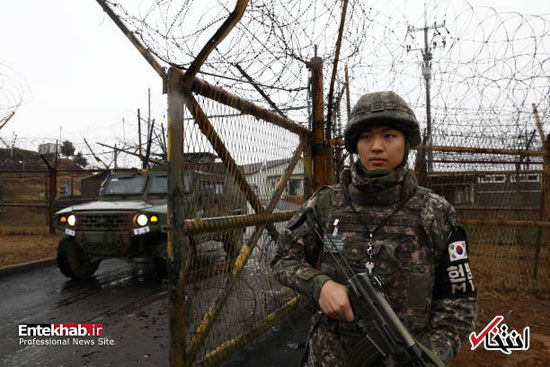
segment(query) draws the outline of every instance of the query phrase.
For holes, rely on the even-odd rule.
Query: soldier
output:
[[[460,226],[454,208],[444,199],[428,189],[418,186],[413,172],[407,168],[407,159],[410,147],[420,144],[419,124],[412,110],[404,100],[393,92],[378,92],[363,95],[354,106],[345,130],[345,147],[351,153],[358,154],[358,161],[342,173],[341,183],[318,190],[297,215],[292,218],[278,241],[276,255],[272,262],[273,273],[280,283],[314,299],[318,305],[318,311],[312,317],[304,365],[310,367],[333,367],[349,365],[351,360],[364,360],[365,348],[356,347],[369,331],[365,320],[357,320],[350,305],[345,279],[331,260],[331,256],[301,218],[306,207],[312,207],[342,253],[358,273],[366,271],[382,279],[384,291],[393,309],[414,337],[448,365],[473,329],[477,313],[477,297],[468,260],[465,232]],[[375,365],[392,365],[400,363],[387,358],[378,360]]]

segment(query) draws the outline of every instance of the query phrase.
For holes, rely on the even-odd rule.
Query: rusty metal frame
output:
[[[167,75],[165,70],[158,62],[151,53],[136,37],[125,25],[116,15],[112,9],[109,6],[105,0],[96,0],[97,2],[112,20],[126,36],[129,40],[136,48],[164,81],[166,81]]]
[[[274,220],[281,221],[290,219],[291,213],[272,213],[307,143],[304,141],[310,131],[289,120],[229,94],[194,77],[212,50],[228,34],[230,30],[239,20],[245,10],[247,1],[238,1],[235,10],[200,53],[187,72],[171,67],[168,72],[169,108],[174,110],[169,121],[170,140],[169,161],[173,171],[169,177],[178,183],[170,188],[170,198],[174,200],[170,210],[171,216],[178,219],[170,222],[170,233],[177,233],[176,238],[170,237],[169,242],[174,260],[182,262],[179,276],[176,281],[174,295],[175,303],[171,313],[171,326],[178,329],[171,332],[171,364],[180,365],[193,362],[225,303],[261,234],[265,227],[275,241],[278,237],[278,233],[273,224]],[[300,135],[302,139],[278,184],[266,210],[261,203],[195,98],[193,92],[261,118],[268,118],[270,122]],[[183,168],[183,111],[180,111],[184,104],[189,110],[202,133],[212,145],[215,151],[257,214],[252,216],[239,216],[205,219],[180,223],[183,213],[176,211],[176,196],[183,196],[180,187]],[[252,220],[258,225],[249,243],[244,246],[236,260],[226,284],[222,289],[197,328],[189,345],[185,345],[186,326],[185,317],[181,314],[185,309],[183,276],[189,267],[187,252],[191,251],[182,241],[183,235],[198,231],[217,230],[221,228],[231,228],[252,223]],[[177,129],[171,118],[177,120]],[[180,320],[175,320],[180,312]]]
[[[323,60],[319,57],[313,57],[308,64],[312,75],[311,79],[312,89],[312,119],[311,123],[313,132],[311,151],[312,155],[314,177],[313,178],[313,190],[314,192],[327,183],[327,170],[326,166],[327,156],[327,151],[325,142],[323,122],[324,122],[323,93]]]
[[[237,183],[247,200],[251,205],[255,212],[260,214],[266,211],[251,187],[246,180],[244,174],[239,168],[223,142],[213,127],[208,118],[198,103],[189,87],[182,83],[180,87],[185,97],[185,104],[195,119],[196,123],[203,134],[211,144],[213,148],[226,167],[229,173]],[[275,241],[278,237],[278,233],[272,224],[268,224],[268,231]],[[186,74],[182,73],[179,69],[173,68],[169,71],[180,72],[183,79]]]
[[[180,88],[181,74],[172,69],[168,73],[167,87],[168,91],[168,151],[167,158],[169,163],[168,168],[168,189],[169,193],[167,219],[169,225],[167,247],[168,257],[178,265],[174,267],[180,269],[179,274],[171,274],[169,285],[169,296],[170,300],[169,317],[170,330],[169,335],[169,360],[170,366],[186,366],[185,347],[186,343],[187,319],[185,296],[185,282],[184,277],[189,265],[191,254],[191,247],[183,232],[183,227],[185,215],[183,195],[184,191],[183,180],[183,135],[184,99]]]
[[[304,136],[311,133],[308,129],[278,114],[256,105],[196,77],[198,70],[196,62],[192,68],[187,71],[187,79],[192,79],[192,83],[191,87],[192,91],[205,97],[239,110],[244,114],[249,114],[255,117],[271,123],[295,133]],[[145,59],[153,68],[161,78],[165,85],[167,82],[168,74],[156,59],[152,53],[147,49],[116,15],[105,0],[96,0],[102,8]],[[215,37],[227,35],[218,31]],[[214,47],[213,43],[209,43],[207,47]],[[221,42],[220,38],[217,43]]]
[[[304,296],[296,296],[277,311],[268,315],[265,319],[261,321],[252,329],[237,338],[229,340],[214,350],[208,353],[204,359],[194,364],[193,367],[209,367],[218,366],[223,361],[240,349],[248,344],[253,340],[259,336],[293,312],[300,303],[305,300]]]
[[[183,231],[185,235],[192,235],[216,231],[230,229],[240,228],[252,226],[264,226],[269,223],[275,223],[289,220],[295,212],[293,211],[282,211],[282,212],[258,214],[251,214],[206,218],[185,220],[183,227]]]
[[[169,220],[168,255],[178,263],[179,273],[171,280],[170,335],[170,366],[184,366],[193,361],[200,346],[197,340],[187,349],[185,339],[187,331],[184,280],[189,264],[191,250],[186,235],[197,232],[252,225],[257,225],[256,232],[248,245],[244,246],[234,266],[230,280],[235,278],[243,267],[265,227],[275,241],[279,236],[272,222],[289,220],[292,212],[272,213],[289,177],[303,152],[305,162],[304,169],[309,166],[309,129],[273,112],[257,106],[195,77],[201,66],[212,51],[225,37],[238,22],[244,13],[248,0],[238,0],[235,9],[201,51],[186,73],[172,66],[166,73],[149,50],[145,47],[114,13],[104,0],[96,0],[104,10],[155,70],[163,80],[164,89],[168,91],[168,144],[169,178],[169,201],[168,216]],[[215,101],[229,106],[297,134],[301,136],[301,141],[277,187],[266,211],[262,205],[194,97],[193,92]],[[184,221],[183,188],[183,132],[184,110],[183,105],[189,109],[201,131],[205,135],[257,214],[249,216],[238,216]],[[210,321],[205,323],[203,341],[215,317],[210,318],[204,317]],[[212,307],[220,310],[224,303],[222,294]],[[223,292],[228,294],[232,288],[230,284]],[[311,194],[305,186],[304,195]]]
[[[306,135],[310,134],[309,129],[298,124],[289,119],[271,111],[256,105],[207,82],[195,77],[192,83],[192,91],[202,96],[236,109],[240,111],[244,114],[248,114],[285,129],[299,135]]]
[[[178,69],[171,67],[168,72],[168,97],[169,107],[168,120],[169,142],[168,152],[169,170],[169,184],[168,221],[170,229],[168,233],[168,254],[175,263],[179,273],[175,279],[171,279],[171,303],[169,315],[170,321],[170,342],[169,361],[171,366],[187,366],[194,360],[194,355],[188,355],[186,346],[187,320],[186,306],[188,302],[185,296],[184,279],[190,264],[192,248],[184,236],[183,227],[184,218],[183,185],[183,169],[184,165],[183,146],[183,135],[184,105],[188,107],[206,136],[214,139],[213,145],[221,158],[228,167],[230,172],[241,173],[238,169],[192,94],[191,85],[196,74],[208,56],[213,50],[228,34],[241,18],[248,4],[248,0],[238,0],[234,10],[200,52],[192,64],[188,72],[184,74]],[[241,181],[241,189],[246,190]],[[237,177],[238,181],[244,177]],[[249,186],[248,191],[253,193]]]
[[[198,351],[206,339],[214,323],[218,317],[230,294],[236,283],[236,282],[266,226],[265,224],[257,226],[248,244],[245,244],[235,262],[234,267],[224,286],[205,314],[202,321],[197,327],[190,345],[187,351],[187,356],[195,357]],[[271,214],[275,208],[284,189],[303,151],[304,144],[301,142],[295,151],[284,173],[279,179],[274,193],[265,211],[268,214],[260,214],[273,216],[283,214],[281,213]],[[285,216],[281,221],[290,219],[290,216]]]

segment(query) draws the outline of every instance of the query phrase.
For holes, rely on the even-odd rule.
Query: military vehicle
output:
[[[65,233],[59,244],[57,254],[57,263],[60,270],[65,276],[75,279],[84,279],[92,276],[103,259],[112,258],[121,258],[132,260],[152,259],[155,269],[160,277],[167,277],[166,247],[167,243],[167,167],[154,169],[109,174],[100,188],[98,200],[68,207],[55,213],[56,227]],[[229,188],[224,174],[207,172],[196,169],[184,169],[184,182],[186,218],[200,218],[244,214],[246,210],[246,203],[233,187]],[[240,250],[243,240],[243,229],[203,234],[189,237],[195,251],[199,244],[208,241],[221,241],[228,256],[235,257]]]

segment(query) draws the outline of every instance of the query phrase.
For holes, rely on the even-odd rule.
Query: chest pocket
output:
[[[375,235],[374,243],[372,249],[372,260],[374,264],[373,273],[381,278],[384,284],[384,289],[396,311],[404,312],[408,309],[421,313],[428,311],[433,290],[433,267],[426,262],[426,255],[422,252],[424,247],[419,242],[419,238],[411,233],[409,228],[390,227],[389,229],[396,233],[382,233]],[[361,271],[366,271],[366,265],[370,258],[367,251],[368,247],[368,239],[366,233],[349,233],[344,243],[342,253],[356,272]]]

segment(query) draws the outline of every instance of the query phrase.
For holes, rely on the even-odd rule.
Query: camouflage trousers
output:
[[[359,351],[355,347],[361,342],[362,334],[358,326],[354,323],[349,323],[330,320],[327,316],[317,313],[312,317],[312,321],[307,343],[306,355],[303,361],[303,367],[345,367],[347,358],[350,357],[350,353]],[[373,364],[368,365],[372,367],[392,367],[396,365],[392,359],[382,359]]]

